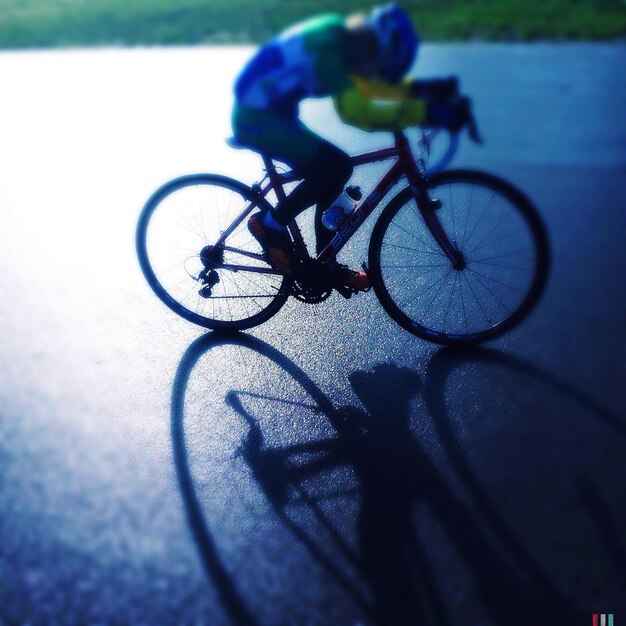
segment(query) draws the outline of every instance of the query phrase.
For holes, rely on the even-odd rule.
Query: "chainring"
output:
[[[309,304],[317,304],[324,301],[331,295],[333,288],[330,275],[325,265],[315,259],[309,258],[299,258],[296,263],[291,281],[291,295],[296,299],[301,302]]]

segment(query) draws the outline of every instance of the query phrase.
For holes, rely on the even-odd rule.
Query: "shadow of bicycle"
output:
[[[538,475],[528,472],[527,458],[538,450],[500,451],[492,456],[494,467],[472,461],[473,438],[489,444],[500,437],[497,431],[484,438],[458,428],[459,417],[447,407],[448,387],[467,377],[466,367],[492,368],[474,391],[484,397],[505,371],[552,393],[599,419],[614,432],[624,435],[624,422],[571,387],[526,363],[491,350],[438,351],[429,364],[424,382],[415,370],[386,363],[350,373],[345,395],[351,402],[335,403],[299,366],[268,344],[246,335],[208,334],[192,343],[180,363],[174,385],[172,403],[172,434],[178,479],[191,529],[208,578],[219,594],[226,624],[419,624],[449,626],[453,624],[542,625],[585,623],[593,606],[563,577],[571,566],[563,552],[545,555],[536,547],[555,548],[544,537],[560,525],[544,520],[548,530],[531,527],[546,490],[529,488]],[[604,510],[601,532],[613,556],[613,571],[623,576],[624,566],[618,529],[592,477],[574,477],[578,492],[583,494],[580,509]],[[428,417],[444,453],[438,456],[435,443],[424,444],[416,426]],[[526,431],[526,443],[541,434],[543,426],[528,429],[531,417],[502,429]],[[494,474],[510,477],[509,493],[498,494]],[[598,517],[591,514],[591,528],[598,530]],[[602,572],[602,565],[592,565],[593,575]],[[415,411],[420,399],[428,412]],[[505,468],[507,453],[514,469]],[[553,470],[563,480],[563,471]]]

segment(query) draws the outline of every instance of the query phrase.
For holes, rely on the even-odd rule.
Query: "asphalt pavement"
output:
[[[214,170],[252,183],[260,177],[259,157],[227,148],[232,81],[252,48],[127,49],[0,53],[3,116],[0,120],[0,615],[0,624],[171,624],[521,626],[590,625],[594,613],[614,614],[616,626],[626,619],[626,264],[623,241],[626,230],[626,48],[625,44],[425,45],[418,68],[423,76],[457,73],[474,102],[486,143],[482,148],[465,142],[455,164],[489,170],[513,181],[537,203],[552,237],[553,265],[546,293],[528,320],[508,335],[479,349],[457,352],[423,342],[396,326],[370,292],[347,301],[336,295],[316,307],[291,301],[264,326],[232,336],[214,335],[177,317],[152,294],[141,274],[134,254],[134,227],[141,207],[155,187],[179,174]],[[372,135],[340,125],[328,101],[306,102],[303,118],[350,153],[389,142],[389,134]],[[343,253],[345,263],[363,262],[374,217]],[[377,166],[356,173],[356,182],[367,188],[380,172]]]

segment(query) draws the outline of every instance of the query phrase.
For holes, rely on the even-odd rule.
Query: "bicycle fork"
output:
[[[453,268],[458,271],[462,270],[467,266],[462,252],[457,248],[455,243],[450,239],[445,231],[437,214],[437,209],[441,208],[441,201],[430,197],[425,179],[418,175],[409,177],[409,184],[415,198],[418,209],[424,220],[426,225],[438,246],[450,261]]]

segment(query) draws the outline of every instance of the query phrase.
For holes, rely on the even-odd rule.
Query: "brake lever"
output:
[[[431,149],[431,141],[427,133],[423,130],[421,132],[421,138],[422,146],[424,147],[424,151],[427,159],[430,157]]]

